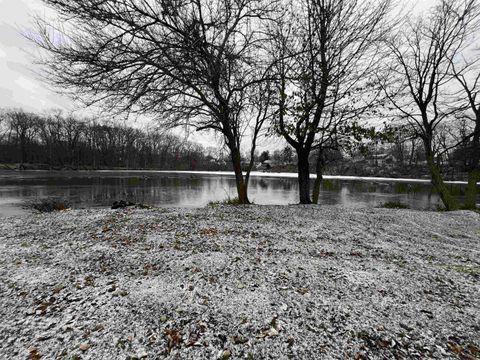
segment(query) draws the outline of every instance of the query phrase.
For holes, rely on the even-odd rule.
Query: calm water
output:
[[[160,206],[201,207],[212,201],[222,200],[229,196],[233,198],[236,194],[234,177],[230,175],[208,174],[189,174],[141,171],[132,172],[122,171],[49,172],[45,171],[26,171],[22,172],[4,171],[0,173],[0,216],[13,215],[25,213],[22,207],[23,201],[46,197],[67,198],[74,208],[99,207],[108,207],[116,200],[124,199],[134,202]],[[440,204],[438,196],[432,192],[431,186],[427,183],[378,181],[328,179],[323,182],[320,200],[324,204],[341,204],[345,206],[377,206],[391,200],[398,200],[409,205],[413,208],[437,208]],[[269,174],[256,174],[260,176],[252,177],[249,188],[249,197],[257,204],[293,204],[298,202],[298,187],[295,178],[269,177]],[[460,189],[460,185],[450,185]]]

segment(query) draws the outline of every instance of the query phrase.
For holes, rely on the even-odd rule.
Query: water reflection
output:
[[[87,207],[108,206],[116,200],[123,199],[134,202],[162,206],[200,207],[205,205],[210,201],[217,201],[236,196],[235,179],[231,176],[143,172],[0,172],[0,215],[13,215],[22,212],[20,204],[26,200],[44,197],[58,197],[67,199],[77,208]],[[324,204],[340,204],[346,206],[377,206],[387,201],[395,200],[409,204],[413,209],[437,208],[441,203],[429,184],[336,180],[324,180],[319,201]],[[249,187],[249,197],[257,204],[273,204],[277,205],[297,203],[298,187],[295,178],[266,178],[252,177]],[[461,188],[458,193],[463,193]]]

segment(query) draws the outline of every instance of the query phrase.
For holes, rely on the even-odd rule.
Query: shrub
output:
[[[37,211],[41,213],[46,213],[50,212],[67,210],[71,206],[66,200],[50,198],[45,198],[43,199],[37,199],[28,201],[24,203],[24,208],[31,210]]]
[[[410,206],[399,201],[387,201],[389,202],[385,202],[382,207],[384,208],[393,209],[409,209],[410,207]]]
[[[229,196],[223,200],[219,201],[210,201],[208,204],[208,206],[214,207],[224,205],[230,205],[235,206],[242,205],[240,202],[238,197],[234,197],[232,198]],[[250,203],[253,204],[253,202]]]
[[[477,212],[480,211],[480,208],[476,206],[461,205],[460,210],[464,210],[477,211]]]

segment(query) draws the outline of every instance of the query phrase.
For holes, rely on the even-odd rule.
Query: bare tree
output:
[[[448,99],[447,86],[451,85],[451,64],[449,60],[457,54],[462,45],[469,28],[476,20],[477,0],[440,0],[427,16],[421,16],[414,19],[409,19],[388,43],[393,56],[389,72],[389,78],[384,82],[387,95],[394,107],[399,118],[409,125],[416,137],[422,139],[428,166],[432,179],[432,184],[438,192],[446,209],[452,210],[458,207],[458,203],[444,183],[441,171],[436,161],[439,151],[439,144],[435,142],[436,133],[442,123],[452,117],[457,110],[445,105]]]
[[[307,204],[312,202],[310,194],[310,172],[309,155],[314,150],[318,150],[317,172],[319,180],[323,171],[322,153],[326,149],[338,147],[340,138],[348,122],[370,107],[378,91],[372,91],[372,82],[379,56],[378,42],[383,38],[388,22],[388,15],[392,5],[392,0],[369,1],[347,0],[302,0],[288,2],[287,13],[271,32],[274,39],[272,53],[276,59],[275,66],[278,79],[277,84],[279,95],[276,129],[296,151],[298,160],[298,174],[300,203]]]
[[[7,117],[10,129],[11,136],[13,136],[15,142],[19,145],[20,153],[20,160],[22,164],[27,163],[32,160],[32,154],[31,146],[35,137],[38,133],[38,126],[40,118],[35,114],[26,112],[19,109],[18,109],[7,112]]]
[[[461,54],[451,59],[451,73],[460,86],[460,90],[454,95],[454,106],[460,110],[460,117],[468,122],[463,128],[469,128],[469,131],[461,131],[461,138],[459,142],[468,149],[467,154],[468,154],[467,169],[469,173],[466,195],[465,207],[471,209],[476,208],[477,188],[477,184],[480,180],[480,70],[478,54],[478,49],[471,49],[475,41],[470,37]],[[478,30],[478,26],[474,26],[473,29]]]
[[[64,153],[61,148],[62,146],[64,126],[63,122],[63,118],[60,111],[56,111],[45,118],[39,118],[38,125],[39,135],[42,141],[46,146],[48,150],[48,163],[51,167],[54,165],[63,165],[63,160]]]
[[[8,131],[7,130],[6,124],[7,122],[6,112],[4,110],[0,109],[0,144],[6,136]]]
[[[267,113],[253,105],[253,98],[269,72],[261,46],[264,39],[263,24],[268,21],[278,1],[256,0],[191,0],[183,1],[161,0],[43,0],[55,9],[65,25],[61,28],[54,28],[38,18],[38,27],[41,37],[31,35],[31,39],[50,54],[43,63],[48,65],[47,79],[64,91],[69,90],[88,104],[101,103],[104,107],[124,113],[151,114],[165,126],[190,126],[200,130],[211,130],[221,133],[228,148],[235,173],[240,203],[248,203],[247,180],[242,173],[241,152],[242,141],[247,133],[255,148],[256,137]]]
[[[80,159],[79,148],[79,144],[85,131],[85,125],[83,121],[80,121],[70,115],[64,119],[63,124],[64,132],[64,136],[66,144],[67,154],[67,163],[73,166],[78,167]]]

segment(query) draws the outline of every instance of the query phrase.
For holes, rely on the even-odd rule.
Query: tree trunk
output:
[[[23,164],[27,163],[27,151],[26,146],[27,148],[26,141],[27,140],[22,139],[20,140],[21,154],[21,163]]]
[[[410,155],[409,162],[409,166],[412,166],[415,153],[415,142],[416,141],[412,140],[412,145]]]
[[[474,169],[469,172],[468,183],[465,195],[466,195],[465,203],[464,208],[467,209],[473,210],[477,208],[476,206],[477,192],[478,192],[477,188],[477,184],[480,180],[480,169],[476,168],[478,169]]]
[[[231,148],[231,156],[235,175],[238,198],[240,204],[250,204],[248,197],[247,186],[242,170],[241,165],[241,160],[240,151],[235,148]]]
[[[435,163],[432,155],[428,155],[427,160],[428,166],[431,174],[432,180],[432,184],[438,193],[447,211],[452,211],[458,209],[458,203],[456,199],[452,196],[449,190],[446,186],[441,175],[440,170],[436,163]]]
[[[464,207],[471,210],[476,209],[477,189],[477,184],[480,180],[480,119],[477,118],[477,122],[476,125],[473,139],[471,149],[472,156],[471,157],[471,163],[469,164],[468,183],[466,191],[466,196],[465,203]]]
[[[316,164],[316,178],[314,184],[312,199],[313,204],[318,204],[319,201],[320,189],[323,178],[323,172],[325,163],[322,152],[320,151],[318,155],[317,161]]]
[[[443,180],[438,163],[438,159],[435,163],[432,141],[433,135],[431,128],[427,133],[429,133],[422,139],[424,145],[427,164],[431,175],[431,180],[432,184],[439,195],[447,211],[452,211],[458,209],[459,207],[457,200],[453,197],[449,190],[446,186]]]
[[[300,204],[311,204],[312,202],[310,196],[310,175],[309,162],[308,158],[310,153],[306,151],[297,151],[298,161],[298,178],[299,188]]]

